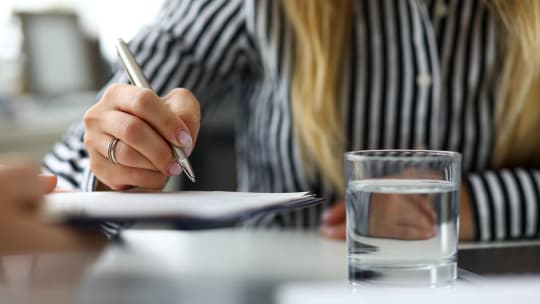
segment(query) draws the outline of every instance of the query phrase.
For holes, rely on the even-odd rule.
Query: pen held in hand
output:
[[[136,61],[134,57],[131,53],[126,43],[122,39],[118,39],[116,43],[116,47],[120,61],[127,74],[129,79],[132,84],[138,87],[143,88],[151,89],[151,88],[142,71]],[[172,152],[178,163],[179,163],[187,177],[193,182],[195,182],[195,176],[192,169],[185,152],[181,148],[174,145],[170,143]]]

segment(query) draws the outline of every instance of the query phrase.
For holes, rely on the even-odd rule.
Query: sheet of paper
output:
[[[82,215],[93,218],[119,218],[158,217],[162,216],[169,217],[187,217],[214,218],[232,216],[254,210],[262,209],[274,206],[285,205],[293,201],[311,198],[307,192],[285,193],[255,193],[211,191],[185,191],[183,192],[166,192],[144,193],[122,192],[71,192],[50,194],[45,197],[45,214],[55,216],[71,216]]]

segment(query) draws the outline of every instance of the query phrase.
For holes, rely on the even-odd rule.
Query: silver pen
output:
[[[116,48],[120,61],[126,72],[131,83],[138,87],[151,89],[151,88],[143,73],[127,45],[120,37],[116,43]],[[195,176],[192,169],[187,157],[185,153],[181,148],[171,144],[171,149],[177,161],[180,165],[188,178],[193,182],[195,182]]]

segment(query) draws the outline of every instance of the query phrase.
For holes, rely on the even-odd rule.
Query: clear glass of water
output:
[[[416,150],[368,150],[345,153],[346,210],[349,281],[354,284],[369,283],[405,286],[448,286],[457,279],[457,253],[459,214],[459,196],[461,176],[461,155],[456,152]]]

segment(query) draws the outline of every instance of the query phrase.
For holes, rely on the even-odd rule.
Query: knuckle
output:
[[[87,133],[89,132],[85,132],[83,138],[83,142],[86,147],[89,147],[92,143],[91,136]]]
[[[89,128],[92,127],[96,119],[94,113],[96,110],[96,105],[94,105],[88,109],[85,113],[83,117],[83,122],[85,126],[85,128]]]
[[[148,112],[148,109],[154,105],[156,101],[156,96],[151,90],[147,89],[142,89],[137,92],[133,100],[134,104],[133,105],[134,111],[138,113],[144,113]]]
[[[101,101],[106,101],[111,100],[112,96],[124,85],[121,84],[115,83],[108,85],[103,94],[100,100]]]
[[[141,127],[142,122],[134,118],[127,118],[129,119],[125,119],[123,123],[120,131],[120,135],[122,139],[128,142],[135,142],[138,140],[139,136],[141,133],[142,125]]]
[[[195,99],[195,97],[193,93],[189,90],[185,88],[176,88],[171,91],[171,94],[180,97],[178,98],[189,99]]]

